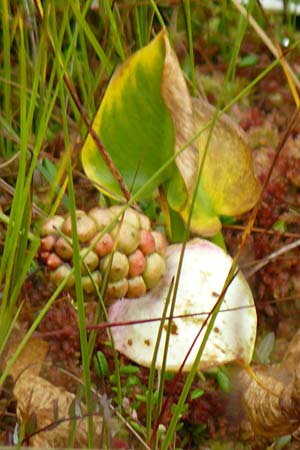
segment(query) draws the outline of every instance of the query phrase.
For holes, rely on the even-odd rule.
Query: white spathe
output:
[[[219,247],[206,240],[196,239],[187,243],[176,298],[176,302],[172,325],[172,331],[168,348],[167,370],[178,370],[209,313],[214,307],[222,290],[232,263],[232,258]],[[202,356],[199,369],[235,361],[249,364],[251,360],[255,343],[257,318],[251,290],[243,274],[239,272],[228,287],[219,313],[217,317]],[[121,299],[111,306],[109,313],[109,322],[121,322],[142,321],[155,318],[161,318],[171,282],[177,273],[182,244],[169,245],[166,260],[167,269],[164,276],[158,285],[141,298],[135,299]],[[151,365],[160,322],[156,321],[111,327],[116,349],[137,363],[147,367]],[[187,360],[183,370],[187,371],[191,369],[206,330],[204,326]],[[166,331],[169,320],[166,320],[159,348],[156,364],[156,368],[161,368],[165,344]]]

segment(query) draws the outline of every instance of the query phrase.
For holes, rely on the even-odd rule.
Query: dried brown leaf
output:
[[[252,427],[256,434],[267,437],[281,436],[295,432],[300,427],[300,353],[300,331],[298,331],[291,342],[280,367],[264,366],[253,367],[254,377],[245,370],[240,373],[239,380],[243,402]]]
[[[27,418],[34,414],[36,418],[36,430],[45,430],[35,433],[29,440],[29,444],[35,448],[48,448],[59,447],[63,448],[67,446],[72,420],[70,416],[71,405],[76,401],[76,396],[63,388],[55,386],[43,378],[25,371],[17,380],[14,390],[14,394],[17,400],[17,415],[20,422],[26,422]],[[85,416],[87,412],[86,406],[80,403],[80,407],[83,417],[76,418],[76,426],[75,447],[84,447],[88,445],[88,420]],[[101,436],[102,426],[102,417],[96,415],[93,419],[96,436]]]
[[[164,37],[166,49],[166,54],[165,63],[163,71],[162,84],[162,93],[164,101],[171,114],[174,126],[175,138],[175,153],[192,138],[195,133],[193,114],[192,101],[176,55],[171,48],[167,35],[165,33]],[[198,167],[198,151],[196,143],[190,145],[181,153],[176,157],[176,163],[183,178],[188,191],[192,191],[196,180]]]
[[[70,430],[73,420],[76,420],[76,429],[75,446],[83,447],[88,445],[88,440],[87,409],[85,405],[81,403],[79,405],[83,417],[77,418],[72,420],[70,413],[72,404],[75,404],[76,396],[64,388],[55,386],[43,378],[39,376],[40,371],[48,351],[48,343],[42,340],[31,338],[26,345],[11,369],[9,374],[15,379],[15,386],[13,392],[17,402],[17,417],[20,422],[31,425],[32,418],[34,418],[34,427],[32,437],[29,437],[29,444],[35,448],[40,448],[67,447]],[[102,428],[102,417],[96,415],[93,419],[96,436],[101,436]],[[10,360],[19,345],[19,341],[10,345],[6,358],[6,363]]]
[[[11,368],[9,373],[15,381],[25,369],[27,374],[38,375],[40,372],[48,351],[48,343],[42,339],[31,338],[26,345],[20,354],[18,358]],[[12,358],[17,348],[21,341],[16,341],[10,344],[5,360],[5,364]]]

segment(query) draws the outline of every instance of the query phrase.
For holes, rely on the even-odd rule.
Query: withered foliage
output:
[[[241,371],[239,378],[239,382],[241,390],[241,396],[254,432],[258,435],[268,437],[281,436],[294,433],[300,425],[300,331],[298,331],[291,342],[280,366],[274,367],[270,365],[252,366],[253,373],[250,373],[245,370]]]
[[[67,447],[71,431],[75,429],[74,445],[81,448],[88,445],[88,424],[87,409],[85,405],[77,399],[76,395],[61,387],[57,387],[39,375],[41,369],[49,347],[46,342],[39,339],[31,339],[26,345],[10,371],[15,383],[13,393],[17,401],[17,415],[19,423],[25,426],[25,440],[28,445],[37,448]],[[95,436],[101,437],[103,421],[101,415],[93,415],[93,420]],[[16,349],[16,345],[12,345],[6,358],[8,362]]]

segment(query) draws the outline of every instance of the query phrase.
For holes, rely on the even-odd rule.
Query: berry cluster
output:
[[[161,278],[165,271],[165,256],[167,244],[164,234],[158,231],[152,231],[149,218],[130,207],[121,215],[122,206],[113,206],[109,208],[96,207],[87,212],[76,210],[77,224],[77,233],[81,248],[82,265],[81,269],[83,289],[87,293],[93,293],[96,285],[100,287],[104,279],[107,279],[105,295],[107,299],[119,298],[123,297],[134,298],[144,295],[148,289],[152,289]],[[72,269],[73,262],[72,230],[71,219],[69,215],[65,218],[57,215],[45,221],[41,231],[41,238],[40,256],[48,267],[50,280],[57,284],[68,277],[66,288],[71,289],[76,281]],[[93,245],[93,249],[87,252],[87,248]]]

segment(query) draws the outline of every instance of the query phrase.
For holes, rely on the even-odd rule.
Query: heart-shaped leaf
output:
[[[136,199],[140,200],[150,196],[155,188],[163,183],[167,186],[168,192],[167,197],[171,208],[180,213],[183,220],[187,222],[189,216],[198,173],[205,153],[205,160],[193,208],[191,230],[199,235],[214,236],[221,228],[220,215],[235,215],[243,213],[253,207],[259,197],[259,187],[254,172],[251,154],[238,127],[227,117],[223,115],[215,124],[211,135],[207,125],[212,119],[216,110],[205,101],[191,98],[176,56],[171,47],[164,29],[151,43],[131,56],[115,73],[110,82],[102,102],[93,122],[93,129],[97,133],[128,188],[134,193],[144,188]],[[92,136],[88,134],[82,149],[82,162],[87,175],[107,194],[117,199],[124,198],[120,186],[107,166]],[[198,140],[184,148],[187,142],[201,129],[205,128]],[[166,162],[173,156],[175,151],[175,162],[168,164],[164,171],[160,171]],[[159,172],[159,175],[149,184],[149,179]]]
[[[150,43],[150,44],[134,54],[117,70],[110,82],[102,102],[93,122],[93,127],[107,150],[129,189],[134,193],[144,186],[147,181],[152,177],[183,143],[189,137],[193,134],[192,109],[191,100],[177,59],[170,46],[165,29]],[[106,165],[91,135],[89,133],[82,149],[82,160],[84,168],[89,178],[101,185],[103,190],[110,194],[122,195],[121,189]],[[138,199],[144,198],[153,193],[153,189],[171,177],[176,167],[174,163],[169,165]],[[195,165],[189,155],[187,169],[182,169],[182,175],[187,181],[188,187],[196,174]],[[197,159],[197,151],[195,147],[190,153]],[[181,167],[183,155],[179,155],[178,160]],[[190,151],[186,149],[185,156]]]

